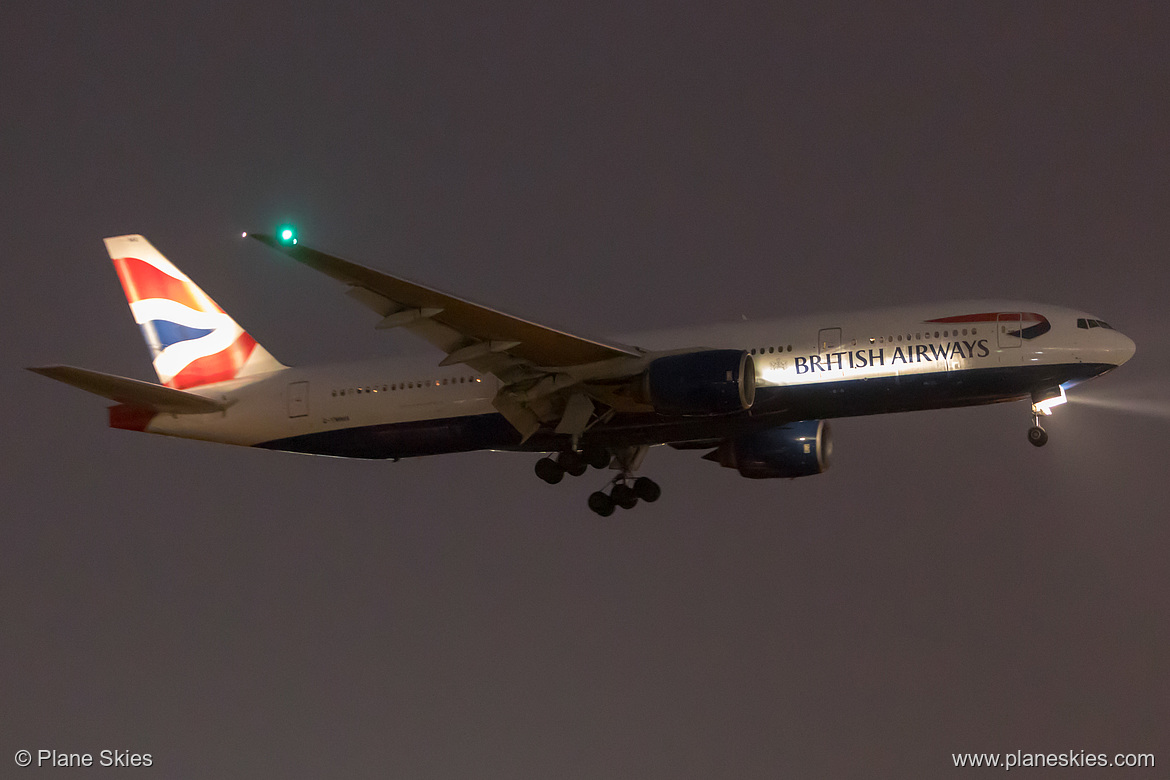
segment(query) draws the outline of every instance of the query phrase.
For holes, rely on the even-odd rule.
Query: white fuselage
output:
[[[621,340],[652,352],[707,348],[747,350],[754,360],[759,398],[750,415],[757,426],[810,417],[827,417],[967,405],[1017,399],[1054,387],[1065,388],[1124,363],[1135,351],[1131,339],[1107,327],[1078,327],[1078,321],[1100,322],[1087,313],[1047,305],[1014,301],[962,301],[795,318],[722,324],[702,328],[655,331],[627,336]],[[395,457],[472,449],[517,447],[492,404],[500,382],[461,365],[438,367],[438,358],[411,358],[281,370],[258,378],[197,388],[198,394],[232,403],[226,411],[212,414],[156,415],[142,429],[156,433],[244,445],[363,457]],[[721,433],[720,418],[705,421],[701,430],[648,416],[613,421],[630,441],[658,444]],[[556,449],[559,445],[548,436],[535,438],[525,449]],[[412,432],[422,445],[399,447],[399,431]],[[351,450],[339,442],[373,436],[371,442]],[[982,320],[980,314],[1010,313]],[[456,426],[475,417],[476,426]],[[743,419],[727,431],[744,429]]]

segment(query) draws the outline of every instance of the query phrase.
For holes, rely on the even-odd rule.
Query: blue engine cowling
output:
[[[758,432],[744,435],[722,442],[718,448],[704,457],[725,467],[736,468],[743,477],[756,479],[777,478],[794,478],[821,473],[829,467],[832,449],[829,423],[823,421],[811,420],[792,423]]]
[[[661,357],[651,362],[644,375],[643,394],[658,414],[672,416],[690,416],[733,413],[751,408],[755,394],[755,377],[754,362],[745,350],[709,350]]]

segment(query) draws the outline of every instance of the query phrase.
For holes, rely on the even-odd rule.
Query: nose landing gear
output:
[[[1048,441],[1048,434],[1040,424],[1041,417],[1052,415],[1052,408],[1066,402],[1067,398],[1063,386],[1057,386],[1047,389],[1033,392],[1031,409],[1033,426],[1028,430],[1028,439],[1031,444],[1037,447],[1044,446]]]
[[[1048,442],[1049,436],[1047,432],[1039,423],[1040,419],[1039,415],[1033,415],[1033,424],[1028,431],[1028,441],[1034,446],[1039,447],[1043,446]]]

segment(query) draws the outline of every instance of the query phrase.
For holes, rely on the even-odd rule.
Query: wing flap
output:
[[[201,414],[224,411],[230,404],[188,392],[138,380],[70,366],[57,365],[28,368],[33,372],[125,405],[173,414]]]

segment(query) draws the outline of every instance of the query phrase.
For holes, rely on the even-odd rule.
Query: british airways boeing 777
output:
[[[1030,443],[1041,447],[1049,436],[1039,424],[1072,386],[1118,367],[1135,354],[1134,342],[1091,313],[1037,303],[993,300],[961,301],[638,334],[615,341],[585,338],[525,320],[305,247],[287,229],[274,236],[255,234],[251,237],[348,286],[348,294],[378,315],[377,329],[402,328],[434,345],[442,357],[299,368],[281,364],[141,235],[127,235],[104,240],[136,320],[151,351],[159,385],[65,365],[29,369],[117,402],[108,410],[111,427],[284,451],[343,457],[389,459],[486,449],[551,453],[535,462],[536,475],[550,484],[593,467],[614,470],[609,489],[591,493],[588,505],[601,516],[660,497],[652,479],[634,476],[652,444],[707,452],[703,457],[750,478],[794,478],[824,472],[831,456],[829,418],[1029,400],[1031,411]]]

